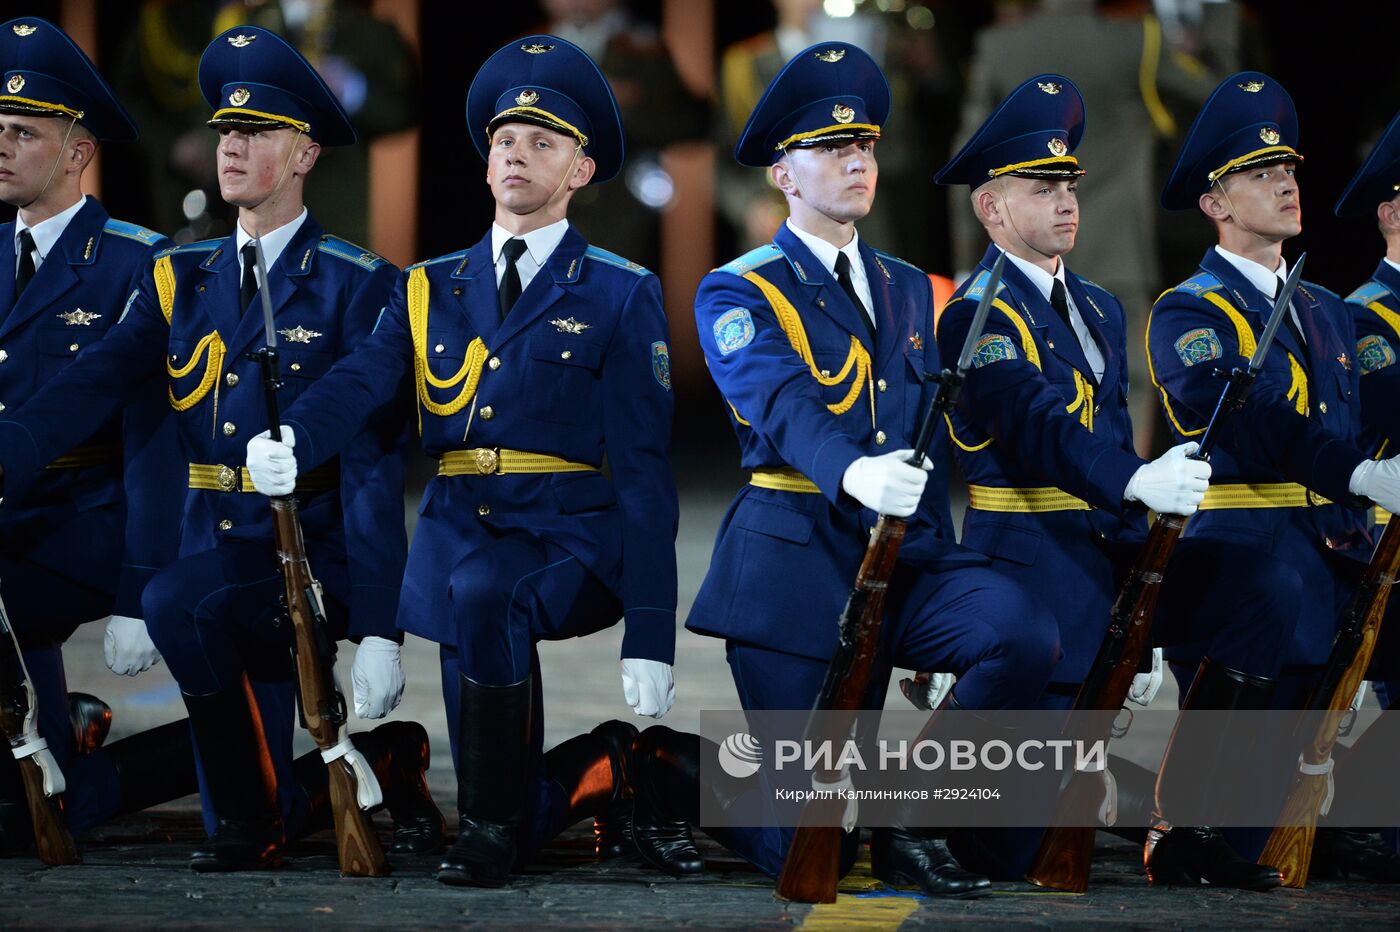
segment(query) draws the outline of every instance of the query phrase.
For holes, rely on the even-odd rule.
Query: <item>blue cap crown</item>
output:
[[[740,164],[758,167],[767,167],[781,158],[788,148],[879,138],[890,111],[890,90],[882,71],[870,55],[856,45],[840,42],[827,42],[808,47],[788,62],[769,85],[748,120],[736,146],[735,157]]]
[[[223,32],[206,48],[199,63],[198,80],[204,99],[215,111],[208,124],[216,127],[221,125],[294,127],[325,146],[349,145],[356,141],[356,132],[338,100],[308,61],[279,35],[261,27],[242,25]]]
[[[22,113],[48,117],[65,116],[72,118],[101,141],[133,141],[139,136],[136,126],[111,89],[82,50],[58,27],[38,16],[10,20],[0,27],[0,112]]]
[[[610,180],[621,170],[625,155],[621,119],[610,85],[594,61],[577,46],[553,35],[534,35],[512,42],[497,51],[482,65],[469,88],[466,105],[466,118],[471,140],[484,160],[488,157],[492,133],[503,123],[518,122],[541,126],[572,137],[595,164],[594,183]]]
[[[1168,210],[1186,210],[1197,206],[1200,196],[1225,175],[1257,166],[1287,161],[1301,161],[1302,157],[1296,150],[1299,132],[1296,108],[1286,90],[1273,78],[1258,72],[1240,72],[1226,79],[1215,90],[1202,108],[1189,131],[1161,195],[1161,205]]]
[[[935,175],[935,182],[944,185],[967,184],[975,188],[994,178],[1006,175],[1041,178],[1070,178],[1085,174],[1074,154],[1082,138],[1085,124],[1085,106],[1081,92],[1068,78],[1057,74],[1040,74],[1025,81],[1007,96],[957,154]]]
[[[1376,208],[1380,203],[1391,200],[1400,194],[1400,113],[1396,114],[1356,174],[1351,180],[1336,204],[1334,211],[1338,217],[1374,217]]]

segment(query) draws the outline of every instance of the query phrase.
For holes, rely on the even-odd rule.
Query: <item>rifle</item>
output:
[[[1318,818],[1330,808],[1332,753],[1341,726],[1370,662],[1400,562],[1400,521],[1392,520],[1383,532],[1361,582],[1348,601],[1322,677],[1309,698],[1302,724],[1305,731],[1305,741],[1292,788],[1258,862],[1279,869],[1286,887],[1302,888],[1306,883]]]
[[[277,551],[282,570],[286,608],[294,630],[293,650],[297,669],[302,720],[321,753],[328,770],[330,795],[341,873],[351,876],[385,876],[389,870],[385,854],[367,810],[382,803],[382,792],[370,766],[351,741],[346,727],[348,716],[345,699],[334,674],[336,646],[327,626],[321,584],[311,574],[295,497],[288,495],[270,497]],[[254,354],[262,369],[268,420],[272,436],[280,440],[282,433],[276,393],[281,386],[273,312],[267,285],[267,268],[259,237],[254,239],[267,344]]]
[[[1071,710],[1071,727],[1078,725],[1086,741],[1108,740],[1112,732],[1112,718],[1121,709],[1150,644],[1152,622],[1165,571],[1188,518],[1184,516],[1159,513],[1112,607],[1109,625],[1092,666]],[[1031,883],[1052,889],[1080,893],[1086,891],[1096,826],[1082,824],[1099,805],[1106,787],[1095,772],[1075,771],[1061,795],[1051,827],[1046,830],[1026,879]],[[1263,364],[1298,283],[1307,254],[1300,256],[1277,298],[1270,317],[1246,368],[1215,372],[1227,381],[1193,457],[1208,460],[1225,414],[1243,406]]]
[[[855,727],[855,713],[864,703],[879,646],[887,588],[906,529],[906,519],[880,514],[839,622],[838,646],[832,658],[805,733],[809,742],[834,732],[850,733]],[[854,826],[854,804],[819,794],[806,806],[787,853],[776,887],[777,898],[798,902],[834,902],[837,894],[841,826],[829,811],[834,806],[845,810],[845,828]],[[938,384],[916,441],[909,464],[921,467],[939,422],[955,406],[1000,281],[1005,262],[1005,252],[997,259],[981,296],[955,369],[945,369],[930,378]],[[835,790],[848,784],[845,772],[826,775],[832,779],[814,778],[814,788]],[[822,723],[823,713],[847,713],[836,718],[842,727],[834,729]]]
[[[17,638],[2,601],[0,601],[0,727],[18,764],[22,778],[39,858],[46,865],[67,865],[81,863],[82,858],[66,823],[61,795],[66,788],[65,777],[38,731],[37,696],[29,677]]]

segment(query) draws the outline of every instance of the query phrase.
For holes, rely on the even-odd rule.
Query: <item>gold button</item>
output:
[[[878,390],[882,393],[886,392],[888,387],[886,379],[880,379],[877,383]]]
[[[75,342],[75,343],[70,344],[69,351],[75,352],[79,350],[79,344]]]
[[[483,420],[490,420],[494,415],[494,411],[492,407],[488,405],[481,408],[479,413]]]
[[[1047,344],[1049,348],[1053,349],[1056,345],[1051,341],[1047,341]]]
[[[218,529],[221,531],[229,531],[233,526],[233,522],[228,519],[223,519],[218,524]]]
[[[435,351],[440,353],[444,351],[445,347],[443,343],[438,343],[435,347]]]
[[[222,431],[225,436],[231,437],[235,435],[237,431],[237,426],[231,422],[225,422],[222,427]]]
[[[1320,402],[1319,409],[1322,414],[1326,414],[1328,410],[1326,402]]]
[[[877,445],[884,445],[887,441],[887,434],[883,431],[877,431],[875,435],[875,441]]]
[[[561,352],[561,359],[567,360],[572,357],[572,352],[569,350],[565,350]]]
[[[8,352],[4,350],[0,350],[0,363],[5,362],[8,358]]]
[[[485,504],[482,504],[478,506],[477,512],[479,516],[488,516],[491,510],[489,505]]]
[[[818,302],[819,307],[825,308],[825,304],[824,299],[819,299]]]
[[[497,357],[493,357],[488,361],[488,365],[491,370],[497,370],[501,365],[501,360]]]
[[[236,386],[239,382],[240,378],[237,373],[231,372],[226,374],[225,380],[226,384],[230,387]]]
[[[830,378],[830,371],[827,369],[822,369],[820,373],[823,378]]]
[[[291,371],[300,371],[301,367],[300,363],[295,362],[290,365]]]

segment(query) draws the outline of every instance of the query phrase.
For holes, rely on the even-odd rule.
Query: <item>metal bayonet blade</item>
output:
[[[988,315],[1000,283],[1006,259],[1006,253],[1002,252],[994,264],[981,296],[958,360],[957,369],[960,373],[966,373],[970,368],[977,343],[980,339]]]
[[[1306,258],[1305,253],[1300,255],[1277,297],[1271,314],[1248,365],[1249,370],[1257,374],[1262,368],[1265,358],[1285,315],[1289,312],[1289,305],[1298,285]]]

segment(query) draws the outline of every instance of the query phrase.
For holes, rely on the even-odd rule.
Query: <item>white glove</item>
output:
[[[295,438],[292,428],[284,424],[281,428],[282,442],[272,440],[270,431],[264,431],[252,438],[247,445],[245,462],[256,490],[264,495],[273,496],[289,495],[293,492],[297,475],[297,466],[294,454]]]
[[[621,662],[621,673],[625,703],[633,708],[633,713],[658,719],[664,716],[674,703],[675,691],[672,666],[663,662],[637,658],[623,658]]]
[[[1350,479],[1349,489],[1353,494],[1368,498],[1384,509],[1394,514],[1400,507],[1400,455],[1386,460],[1366,460],[1357,466]]]
[[[104,654],[107,666],[115,673],[120,675],[135,676],[160,662],[160,654],[150,638],[144,620],[116,615],[109,617],[104,639]]]
[[[405,686],[405,678],[402,665],[400,645],[390,640],[376,636],[365,636],[357,648],[351,671],[355,711],[359,717],[367,719],[382,718],[399,705]]]
[[[914,677],[901,679],[900,686],[902,693],[915,708],[925,711],[932,711],[937,709],[956,683],[956,675],[948,672],[917,672]]]
[[[1144,707],[1149,706],[1163,683],[1163,653],[1161,648],[1155,648],[1152,652],[1151,668],[1149,672],[1135,675],[1130,686],[1128,697],[1129,701]]]
[[[1173,447],[1157,459],[1142,466],[1133,474],[1124,492],[1124,498],[1131,501],[1140,501],[1153,511],[1160,513],[1188,516],[1196,512],[1208,488],[1211,469],[1210,462],[1188,458],[1200,448],[1195,441]]]
[[[925,456],[923,469],[907,463],[914,453],[910,448],[874,457],[860,457],[849,465],[842,478],[842,488],[863,506],[883,515],[905,518],[915,513],[927,481],[927,471],[932,469],[932,462]]]

